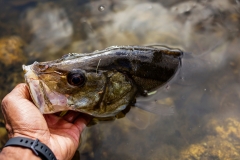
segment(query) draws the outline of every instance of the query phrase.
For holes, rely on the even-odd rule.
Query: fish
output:
[[[25,73],[24,77],[29,89],[33,101],[42,114],[47,114],[71,110],[81,112],[96,117],[104,118],[113,117],[122,113],[128,112],[130,107],[134,105],[138,96],[151,96],[155,90],[166,83],[174,76],[181,66],[181,60],[183,53],[181,50],[164,47],[144,46],[112,46],[103,50],[91,52],[92,53],[69,53],[56,60],[43,62],[35,62],[30,65],[23,65],[23,69]]]

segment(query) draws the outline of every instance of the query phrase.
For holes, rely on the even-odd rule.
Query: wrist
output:
[[[37,139],[42,143],[43,143],[49,147],[50,147],[48,139],[48,136],[43,134],[44,133],[38,133],[36,130],[36,132],[32,134],[22,132],[24,133],[22,134],[18,133],[14,133],[13,136],[9,136],[10,138],[21,137],[28,138],[33,140]]]
[[[30,151],[30,149],[17,146],[10,146],[3,148],[0,154],[0,159],[5,160],[5,159],[10,160],[26,159],[37,160],[41,160],[41,158],[35,155],[31,149]]]
[[[42,159],[56,160],[56,158],[54,154],[49,147],[42,143],[37,139],[34,140],[29,138],[23,137],[14,137],[10,139],[9,139],[5,145],[4,147],[13,146],[17,146],[30,149],[33,153],[39,157],[44,158]]]

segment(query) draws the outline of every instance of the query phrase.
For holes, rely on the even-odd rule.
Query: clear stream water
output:
[[[43,1],[33,0],[0,0],[0,62],[1,68],[0,77],[0,98],[2,99],[17,83],[24,82],[21,67],[23,63],[28,64],[38,61],[44,61],[58,58],[69,52],[78,53],[100,50],[113,45],[141,45],[160,44],[181,49],[185,52],[180,70],[167,84],[158,89],[155,94],[146,98],[139,98],[136,105],[141,107],[133,107],[125,117],[114,121],[103,122],[87,128],[82,135],[82,142],[74,158],[83,160],[104,159],[123,159],[180,160],[202,160],[211,159],[215,160],[240,159],[240,75],[239,71],[240,51],[240,35],[239,31],[240,25],[240,2],[236,0],[210,0],[186,1],[172,0],[168,1],[160,0],[133,0],[129,1],[105,0],[87,1],[71,0],[67,1],[61,0]],[[157,114],[140,109],[142,106],[157,107]],[[0,138],[3,145],[6,141],[6,136],[3,126],[0,131]],[[171,108],[174,112],[170,114],[161,108]]]

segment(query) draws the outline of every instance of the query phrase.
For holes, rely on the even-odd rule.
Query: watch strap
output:
[[[7,143],[6,143],[4,147],[11,146],[18,146],[27,148],[31,149],[34,153],[36,155],[40,157],[45,160],[56,160],[56,158],[54,154],[49,147],[48,147],[44,144],[39,141],[38,139],[34,140],[28,138],[22,137],[16,137],[9,139]]]

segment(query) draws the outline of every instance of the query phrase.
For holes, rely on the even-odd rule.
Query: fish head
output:
[[[65,59],[55,61],[43,62],[37,62],[27,66],[23,65],[23,69],[25,72],[25,80],[28,85],[32,99],[41,112],[45,114],[68,110],[78,111],[84,113],[97,117],[107,117],[116,115],[120,111],[126,108],[136,93],[136,88],[130,79],[125,75],[117,71],[97,70],[88,66],[84,65],[84,60],[81,64],[81,59],[76,58],[79,60],[70,61]]]

